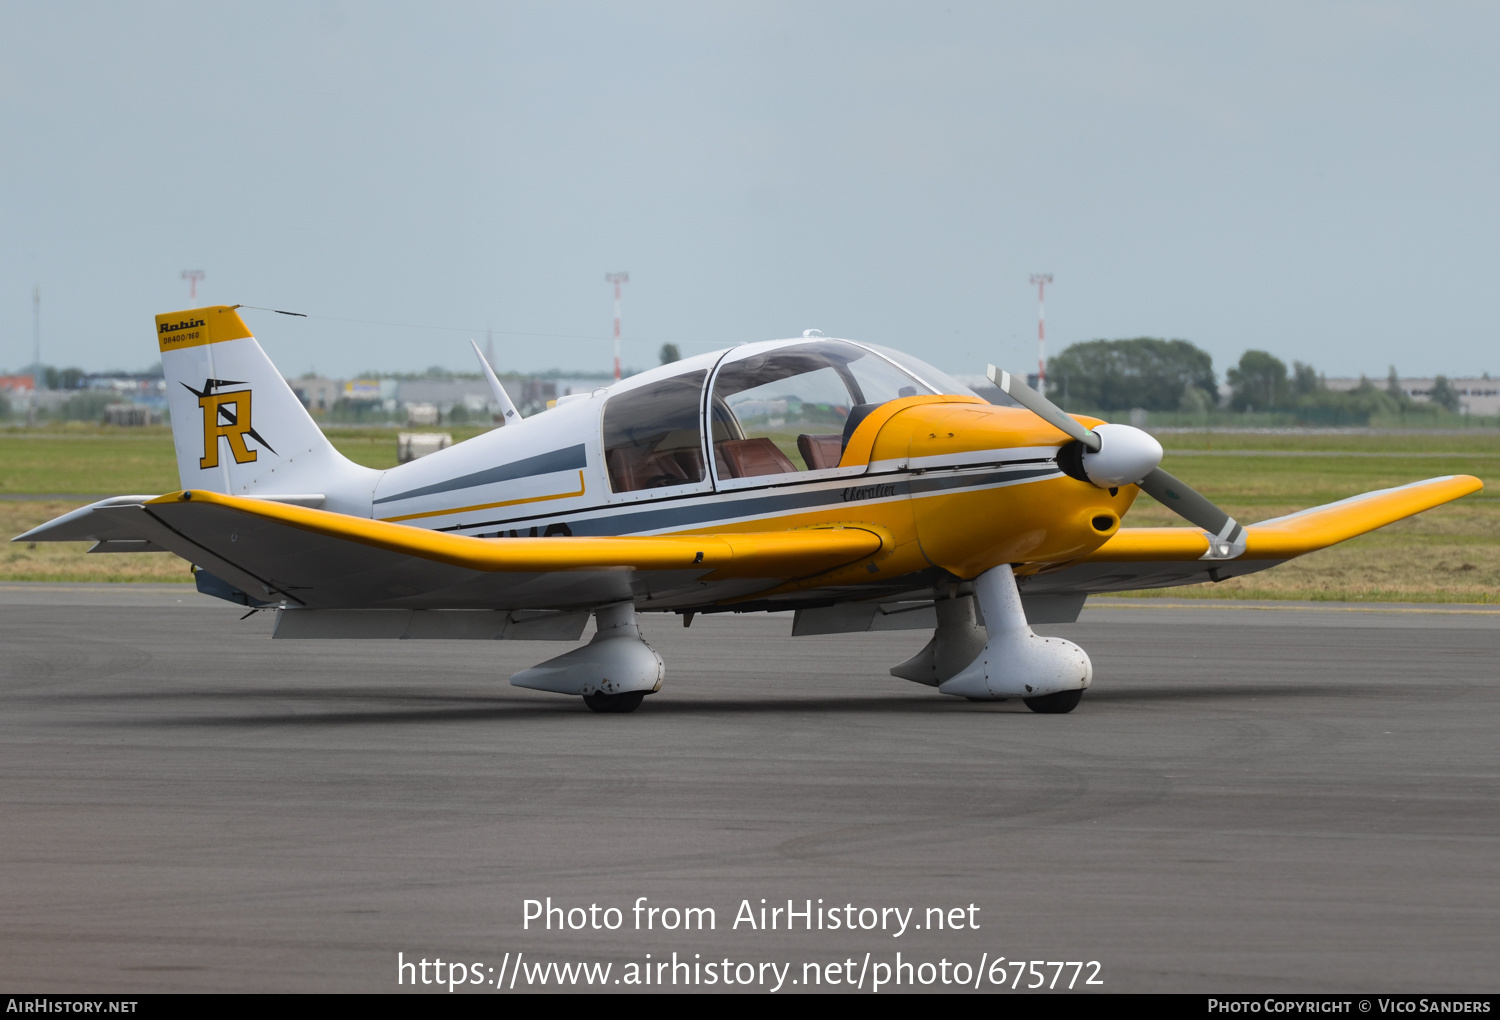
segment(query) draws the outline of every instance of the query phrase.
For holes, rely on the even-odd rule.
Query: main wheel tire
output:
[[[1083,693],[1083,689],[1076,689],[1036,697],[1023,699],[1024,703],[1031,711],[1041,714],[1065,714],[1070,712],[1080,704]]]
[[[602,713],[620,714],[632,712],[642,704],[646,691],[633,691],[618,694],[596,693],[582,696],[585,703],[593,712]]]

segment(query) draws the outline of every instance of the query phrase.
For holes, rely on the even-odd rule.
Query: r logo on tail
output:
[[[196,390],[185,383],[181,384],[196,396],[203,413],[204,441],[203,454],[199,463],[202,469],[217,467],[219,463],[219,437],[226,439],[236,464],[252,463],[258,459],[258,451],[249,449],[245,441],[246,434],[275,455],[275,451],[252,426],[252,392],[250,388],[225,392],[215,392],[221,387],[247,385],[241,381],[210,379],[205,380],[203,391]]]

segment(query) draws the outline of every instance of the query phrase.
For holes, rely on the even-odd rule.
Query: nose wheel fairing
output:
[[[891,669],[891,674],[936,687],[941,693],[976,700],[1024,699],[1037,711],[1066,711],[1078,703],[1070,692],[1082,692],[1092,680],[1092,664],[1085,650],[1068,640],[1034,634],[1027,622],[1011,567],[1004,563],[980,575],[975,582],[975,597],[938,602],[938,626],[931,641],[919,654]],[[975,614],[975,603],[984,620],[982,628]]]

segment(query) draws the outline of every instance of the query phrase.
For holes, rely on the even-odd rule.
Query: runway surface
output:
[[[0,982],[13,991],[398,990],[397,957],[475,963],[485,978],[516,960],[611,962],[613,978],[644,960],[793,962],[782,991],[802,990],[803,962],[851,961],[868,991],[874,964],[905,962],[1099,961],[1104,990],[1343,992],[1495,991],[1500,947],[1500,613],[1427,608],[1255,607],[1117,601],[1088,609],[1078,625],[1044,629],[1079,641],[1094,657],[1095,685],[1071,716],[1037,716],[1017,704],[971,705],[885,674],[928,639],[924,631],[791,639],[789,617],[644,618],[648,637],[667,659],[667,685],[632,716],[594,716],[578,700],[511,688],[506,677],[569,646],[511,642],[271,642],[270,621],[175,586],[0,585]],[[962,908],[963,929],[765,931],[731,927],[743,899],[755,909],[767,905],[879,908]],[[523,901],[551,896],[555,905],[622,908],[620,931],[523,929]],[[652,907],[714,907],[714,931],[633,931],[631,905],[641,896]]]

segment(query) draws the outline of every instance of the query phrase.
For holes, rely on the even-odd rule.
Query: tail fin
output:
[[[361,516],[370,516],[371,494],[380,473],[351,463],[332,446],[232,306],[215,306],[158,315],[156,321],[182,488],[251,496],[322,495],[325,508]]]

